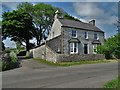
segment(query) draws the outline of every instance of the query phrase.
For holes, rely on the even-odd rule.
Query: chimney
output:
[[[90,24],[94,26],[95,26],[95,20],[90,20],[89,23]]]
[[[58,19],[60,16],[60,12],[57,10],[55,13],[54,20]]]

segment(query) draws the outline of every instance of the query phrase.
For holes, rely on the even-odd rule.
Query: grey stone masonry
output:
[[[86,54],[76,55],[78,54],[74,55],[70,55],[60,54],[58,55],[57,56],[56,62],[57,61],[58,62],[62,62],[75,61],[88,60],[101,60],[105,59],[105,56],[102,54]]]
[[[33,58],[40,58],[48,61],[55,62],[56,62],[56,55],[57,55],[51,48],[46,45],[42,45],[42,46],[32,49],[31,51],[33,55],[32,54]]]
[[[76,30],[77,32],[77,37],[76,37],[80,42],[78,46],[78,50],[79,52],[77,53],[82,54],[84,54],[84,46],[83,48],[84,44],[88,44],[88,51],[89,53],[87,54],[93,54],[93,44],[92,43],[95,39],[94,38],[94,34],[95,32],[87,30],[79,29],[72,28],[66,27],[62,27],[63,33],[63,40],[62,38],[63,42],[62,40],[63,44],[62,43],[63,47],[62,45],[64,53],[65,54],[69,54],[69,46],[70,48],[68,40],[69,41],[71,38],[72,40],[72,30]],[[104,33],[102,32],[96,32],[98,35],[99,39],[98,39],[102,45],[104,42]],[[85,39],[85,36],[84,38],[85,34],[83,33],[87,32],[88,34],[88,39]]]
[[[45,45],[43,45],[32,50],[31,53],[31,57],[32,55],[35,58],[41,58],[50,61],[54,62],[69,61],[87,60],[94,60],[103,59],[105,58],[104,55],[98,54],[96,54],[97,50],[97,46],[99,45],[103,45],[104,43],[104,31],[103,31],[97,27],[96,28],[95,21],[96,20],[93,20],[88,23],[83,22],[81,21],[71,20],[63,18],[60,18],[60,14],[59,11],[56,11],[53,24],[51,30],[49,34],[46,42]],[[32,54],[33,52],[33,55]]]
[[[61,53],[61,35],[59,36],[54,38],[46,42],[47,47],[48,46],[54,51],[58,53]]]
[[[105,56],[102,54],[78,54],[80,55],[76,54],[78,55],[63,54],[59,54],[53,51],[49,46],[45,45],[42,46],[34,49],[32,49],[33,54],[33,58],[39,58],[52,62],[60,62],[73,61],[88,60],[101,60],[105,59]]]

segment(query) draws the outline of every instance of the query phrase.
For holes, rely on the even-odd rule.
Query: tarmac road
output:
[[[40,65],[37,61],[29,60],[23,60],[22,63],[23,66],[20,68],[3,72],[2,73],[3,84],[2,85],[3,88],[102,88],[104,84],[108,81],[113,79],[117,77],[118,73],[118,63],[116,62],[103,63],[95,64],[91,64],[81,65],[66,67],[53,67],[41,64]]]

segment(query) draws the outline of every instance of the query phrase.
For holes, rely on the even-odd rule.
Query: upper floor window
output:
[[[88,32],[85,32],[84,36],[85,34],[85,39],[88,39]]]
[[[97,33],[95,31],[94,35],[94,39],[97,40],[99,39],[99,37]]]
[[[77,31],[73,30],[72,31],[72,37],[75,38],[77,37]]]

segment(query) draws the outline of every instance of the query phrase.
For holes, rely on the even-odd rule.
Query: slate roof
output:
[[[76,28],[83,29],[87,30],[101,32],[105,32],[103,31],[97,27],[92,25],[88,23],[85,23],[81,21],[70,20],[66,19],[59,19],[59,20],[61,23],[63,27],[67,27]]]

